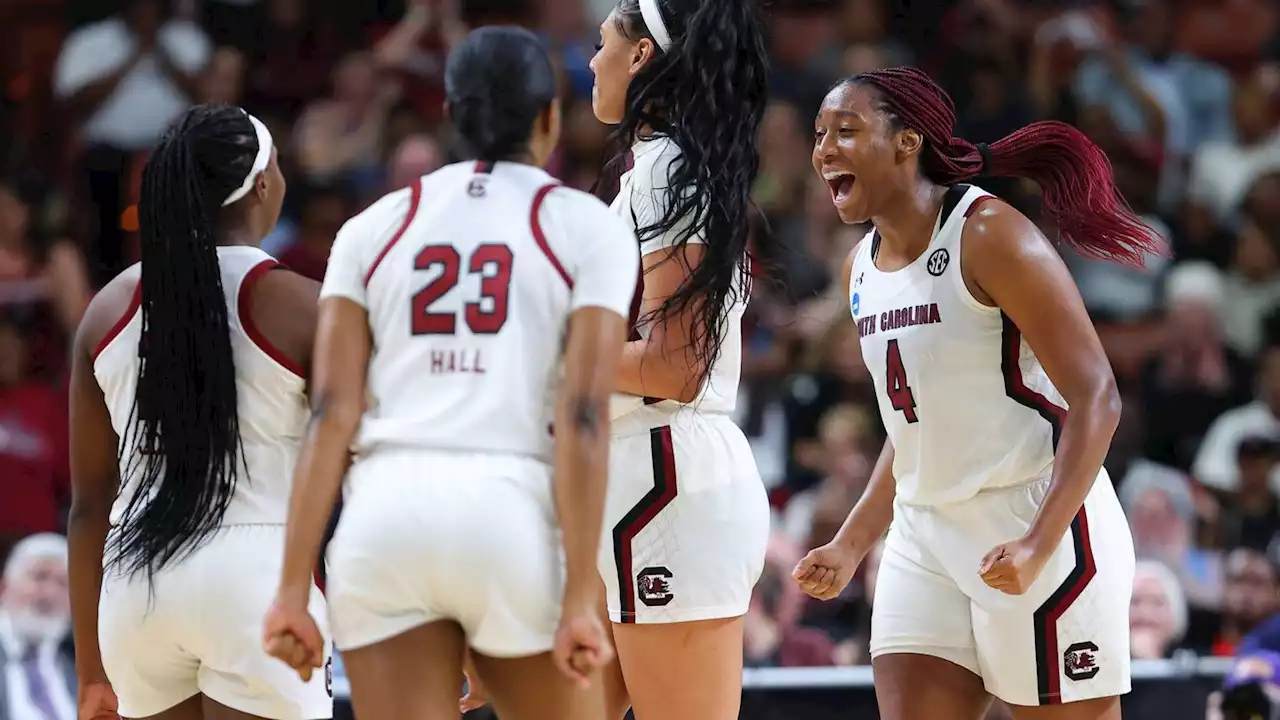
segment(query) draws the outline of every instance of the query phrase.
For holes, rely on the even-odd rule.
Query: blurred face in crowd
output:
[[[15,572],[5,572],[10,581],[0,587],[0,610],[7,614],[15,632],[23,639],[30,642],[57,640],[66,635],[69,625],[69,596],[66,564],[63,559],[51,557],[35,557],[19,561],[24,565]]]
[[[1274,241],[1256,222],[1246,222],[1238,231],[1235,250],[1235,268],[1246,279],[1257,282],[1265,281],[1275,274],[1280,261]]]
[[[390,176],[391,187],[397,189],[407,187],[421,177],[434,171],[440,167],[443,159],[439,146],[429,135],[414,135],[405,139],[397,148],[392,160]]]
[[[335,96],[339,101],[347,103],[356,108],[361,108],[373,100],[378,90],[378,81],[377,72],[370,57],[363,53],[353,53],[342,60],[336,69],[334,75]]]
[[[1240,476],[1240,495],[1258,496],[1269,492],[1269,478],[1276,462],[1276,458],[1272,449],[1259,447],[1238,453],[1237,464]]]
[[[303,18],[303,0],[266,0],[266,6],[267,14],[271,24],[275,28],[294,28],[300,26]]]
[[[222,104],[238,104],[241,98],[242,84],[244,72],[244,56],[237,50],[230,47],[221,47],[216,50],[201,77],[201,88],[202,102]]]
[[[623,31],[620,18],[615,9],[600,26],[600,41],[597,47],[597,52],[588,65],[595,76],[592,92],[592,107],[597,119],[606,124],[617,124],[622,122],[626,111],[627,91],[631,81],[655,55],[658,50],[653,41],[647,37],[632,41]]]
[[[1280,597],[1277,593],[1277,576],[1266,556],[1258,551],[1238,547],[1227,556],[1223,600],[1223,613],[1250,626],[1267,618],[1280,607]]]
[[[145,38],[153,38],[159,30],[164,21],[163,8],[159,0],[130,0],[127,6],[126,15],[126,20],[135,33]]]
[[[1172,18],[1166,0],[1145,0],[1143,6],[1135,12],[1128,25],[1128,33],[1132,41],[1146,51],[1148,55],[1155,59],[1163,59],[1172,51],[1173,35]]]
[[[1144,567],[1140,564],[1135,574],[1133,593],[1131,597],[1130,612],[1131,631],[1136,632],[1148,631],[1155,633],[1167,643],[1173,637],[1175,626],[1175,618],[1173,606],[1160,576],[1148,567]]]
[[[1265,138],[1274,127],[1275,114],[1270,94],[1265,86],[1257,80],[1245,80],[1237,83],[1233,96],[1233,114],[1237,135],[1242,142],[1250,144],[1260,141]]]
[[[1260,399],[1272,410],[1273,414],[1280,414],[1280,347],[1272,347],[1266,349],[1259,360],[1259,389]]]
[[[0,388],[15,386],[24,380],[26,372],[26,361],[27,351],[26,344],[18,328],[9,320],[5,318],[0,318]]]
[[[24,242],[29,222],[29,211],[27,206],[18,196],[12,188],[6,185],[0,185],[0,243],[6,242],[19,243]]]
[[[877,91],[871,88],[843,82],[825,97],[816,119],[812,163],[815,170],[828,184],[831,200],[845,223],[865,222],[880,212],[891,196],[909,191],[918,176],[918,156],[923,147],[923,137],[913,129],[895,129],[884,113],[877,109]]]
[[[1128,512],[1136,549],[1139,555],[1161,557],[1185,550],[1189,528],[1174,506],[1172,499],[1164,492],[1156,488],[1152,488],[1138,497]]]
[[[884,3],[877,0],[845,0],[841,12],[844,37],[847,41],[873,43],[881,40],[885,32],[883,15]]]
[[[1244,202],[1246,213],[1252,217],[1262,226],[1269,229],[1280,229],[1280,174],[1269,173],[1258,178],[1249,189]]]
[[[1218,313],[1214,304],[1208,301],[1193,297],[1169,300],[1166,310],[1167,328],[1173,347],[1184,349],[1206,348],[1206,344],[1216,342],[1220,335]]]

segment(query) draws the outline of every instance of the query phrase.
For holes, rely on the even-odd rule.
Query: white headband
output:
[[[250,192],[257,177],[266,170],[269,163],[273,146],[272,136],[264,124],[257,118],[246,112],[246,115],[254,128],[258,143],[258,151],[248,175],[239,188],[231,193],[221,205],[225,207],[243,198]]]
[[[644,21],[659,48],[665,52],[671,47],[672,43],[670,36],[663,20],[657,0],[639,0],[639,4]]]

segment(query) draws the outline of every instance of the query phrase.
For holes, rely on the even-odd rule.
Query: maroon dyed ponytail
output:
[[[1027,179],[1037,183],[1043,196],[1043,211],[1059,230],[1061,241],[1085,255],[1141,267],[1146,253],[1166,254],[1164,241],[1134,214],[1115,185],[1111,164],[1103,151],[1076,128],[1057,121],[1037,122],[1020,129],[994,143],[977,145],[953,136],[956,117],[954,102],[926,73],[914,67],[898,67],[867,72],[849,78],[846,83],[873,87],[879,92],[882,108],[898,126],[918,130],[927,141],[921,155],[921,167],[927,179],[945,186],[984,176]]]

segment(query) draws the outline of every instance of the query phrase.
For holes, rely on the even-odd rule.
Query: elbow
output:
[[[312,412],[312,423],[318,433],[331,437],[335,436],[349,440],[358,430],[364,410],[361,403],[350,399],[321,395],[314,404]]]
[[[1106,429],[1109,437],[1113,435],[1119,423],[1122,412],[1122,400],[1113,374],[1108,370],[1103,380],[1099,382],[1093,394],[1093,403],[1098,423]]]

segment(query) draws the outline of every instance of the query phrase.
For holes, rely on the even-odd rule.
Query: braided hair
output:
[[[919,164],[925,177],[938,185],[952,185],[982,176],[1027,179],[1036,183],[1042,192],[1044,213],[1058,228],[1062,242],[1087,256],[1141,266],[1147,253],[1165,253],[1163,240],[1132,211],[1116,187],[1111,165],[1104,152],[1076,128],[1058,121],[1034,122],[991,144],[974,144],[953,135],[957,115],[952,99],[925,72],[913,67],[897,67],[865,72],[838,83],[875,89],[877,109],[887,115],[893,131],[909,128],[921,133],[925,141]]]
[[[237,390],[227,308],[216,247],[223,202],[251,172],[259,142],[247,114],[235,107],[202,105],[192,108],[176,120],[152,152],[143,173],[139,209],[141,237],[141,333],[138,346],[140,365],[135,400],[119,451],[128,460],[127,475],[138,480],[108,554],[109,562],[132,574],[143,571],[148,577],[196,549],[222,522],[242,470],[243,454],[237,408]]]

